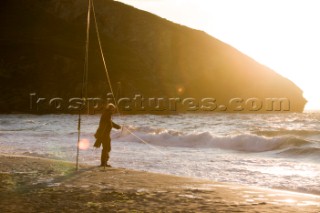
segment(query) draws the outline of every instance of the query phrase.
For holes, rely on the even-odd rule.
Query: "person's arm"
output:
[[[112,127],[116,129],[121,129],[121,126],[117,124],[112,121]]]

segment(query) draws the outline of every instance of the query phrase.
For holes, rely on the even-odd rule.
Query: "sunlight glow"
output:
[[[291,199],[286,199],[284,200],[279,200],[286,203],[295,203],[298,201]]]
[[[308,178],[312,177],[316,178],[317,177],[319,173],[318,172],[313,170],[308,167],[302,167],[292,168],[284,167],[280,167],[274,166],[276,167],[271,167],[267,168],[263,171],[260,172],[262,172],[278,176],[294,176],[296,175]]]
[[[184,92],[184,87],[178,87],[177,90],[178,93],[181,94]]]
[[[320,52],[320,13],[319,14],[320,1],[314,0],[258,0],[188,0],[118,0],[122,2],[153,13],[170,20],[197,29],[202,30],[208,33],[224,42],[229,44],[261,63],[269,67],[292,81],[304,91],[304,96],[309,102],[305,109],[320,109],[320,86],[317,73],[320,72],[320,62],[319,58]]]
[[[79,149],[81,150],[85,150],[89,149],[90,145],[90,141],[87,139],[81,139],[79,143]]]

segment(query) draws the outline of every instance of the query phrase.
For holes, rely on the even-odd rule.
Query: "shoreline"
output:
[[[206,180],[169,175],[118,168],[104,168],[80,164],[80,170],[76,173],[74,163],[37,157],[14,155],[6,155],[0,154],[0,209],[4,212],[54,212],[58,211],[71,212],[82,211],[86,212],[119,211],[129,211],[150,212],[154,211],[167,212],[210,212],[214,211],[221,212],[320,212],[320,196],[273,189],[267,189],[226,183],[222,183]]]

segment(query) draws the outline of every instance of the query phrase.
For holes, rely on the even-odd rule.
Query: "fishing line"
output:
[[[91,2],[92,9],[94,21],[96,32],[97,37],[99,46],[100,52],[102,59],[106,75],[106,76],[113,99],[116,106],[116,110],[117,110],[120,116],[122,116],[121,112],[119,111],[119,107],[115,96],[113,90],[109,74],[107,67],[105,58],[104,53],[102,48],[102,44],[100,36],[100,34],[97,22],[95,9],[94,2],[92,1],[88,1]],[[165,155],[165,153],[159,149],[153,146],[145,140],[135,134],[124,125],[123,124],[122,129],[125,129],[132,135],[140,141],[157,151],[164,155]]]

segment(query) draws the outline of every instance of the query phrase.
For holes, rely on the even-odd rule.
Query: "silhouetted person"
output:
[[[101,165],[99,166],[106,166],[110,167],[107,162],[108,162],[109,158],[109,153],[111,150],[111,142],[110,133],[112,128],[120,129],[122,127],[112,122],[111,117],[111,116],[115,111],[116,107],[112,104],[108,104],[105,109],[101,117],[100,121],[99,126],[95,134],[96,141],[93,147],[100,148],[100,147],[102,143],[101,161]]]

